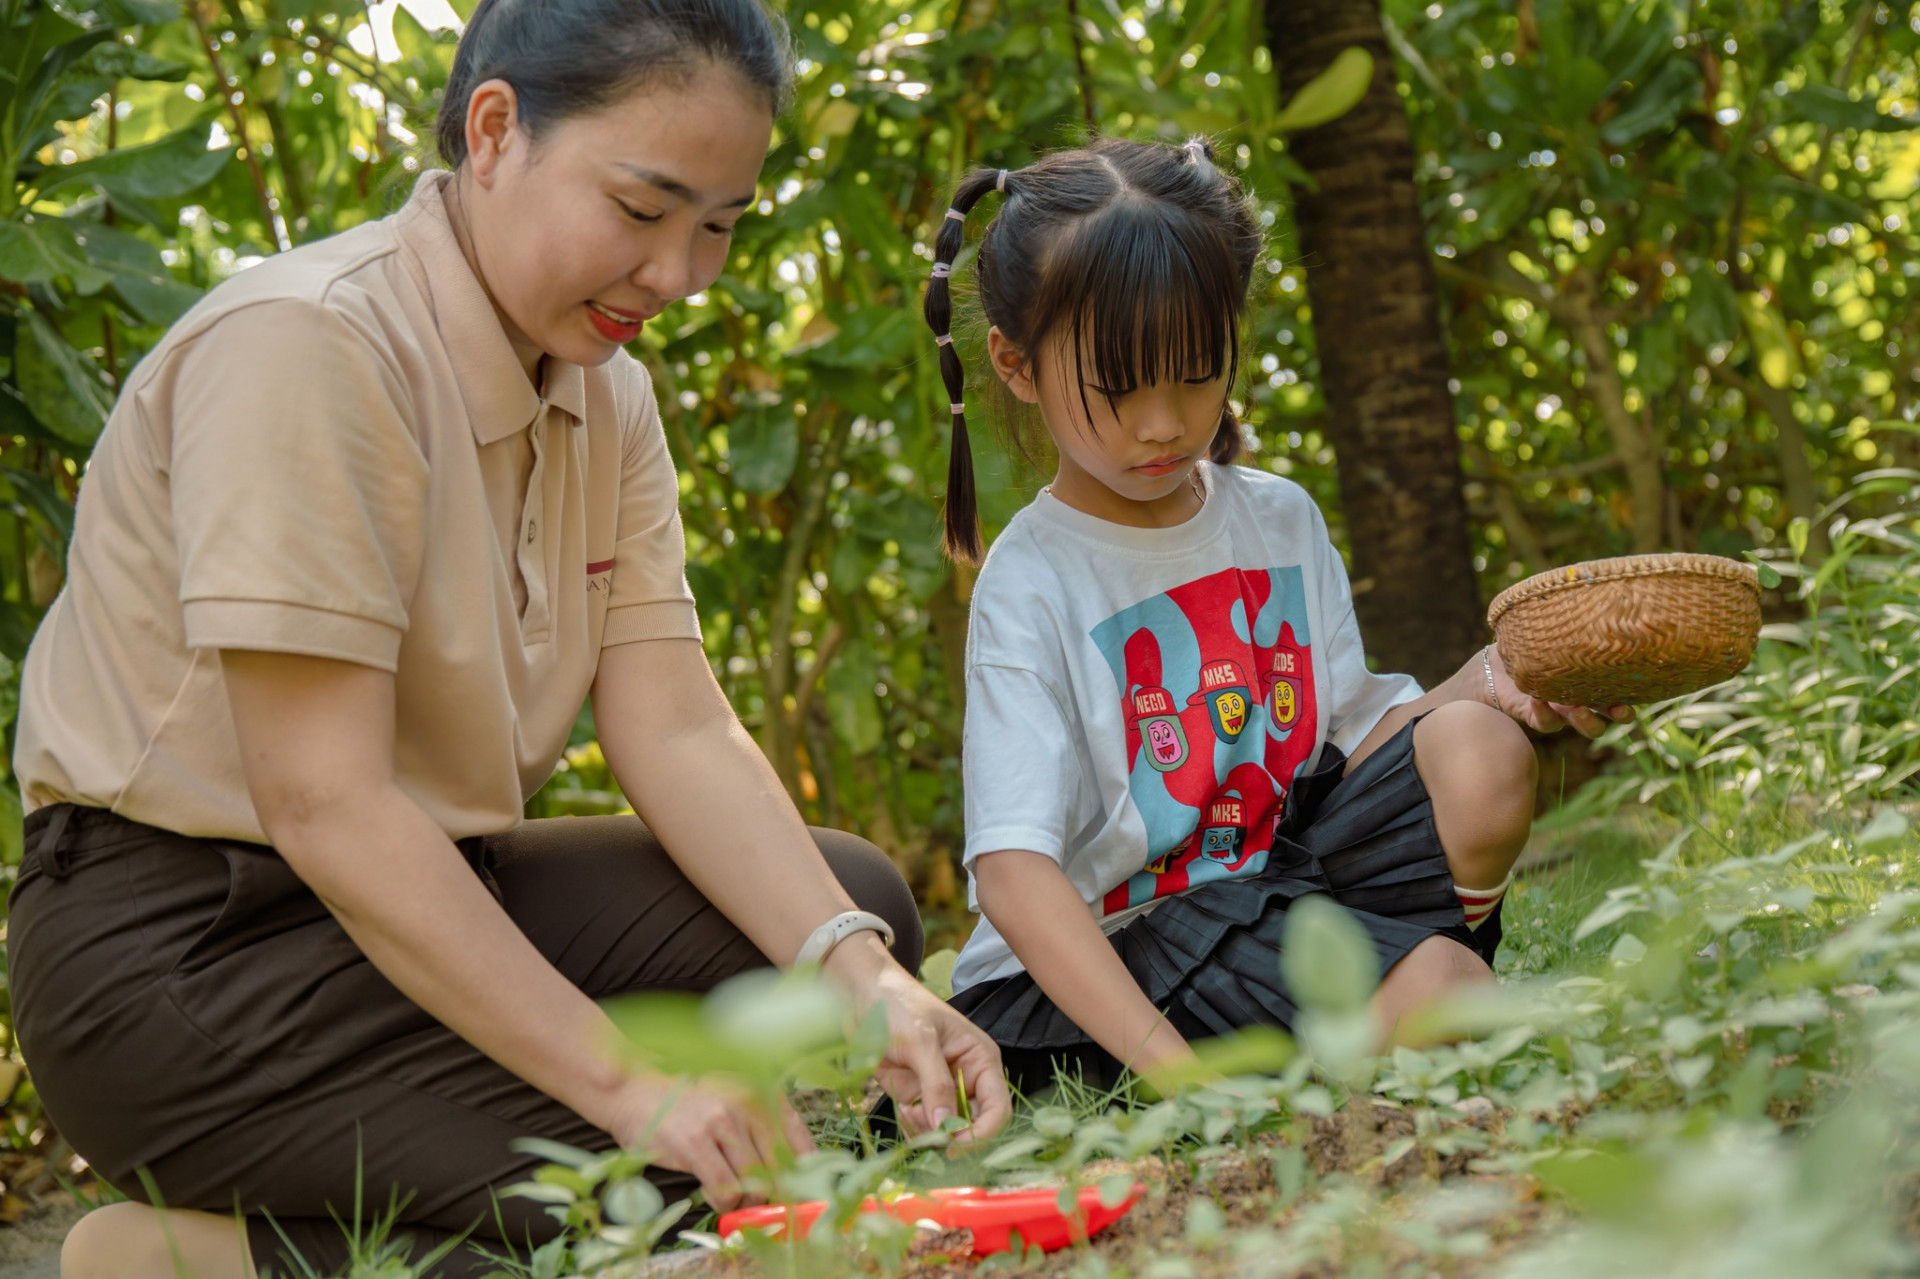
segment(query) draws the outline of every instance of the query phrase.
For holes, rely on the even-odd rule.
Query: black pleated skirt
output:
[[[1284,801],[1280,829],[1265,869],[1256,877],[1215,880],[1167,900],[1108,937],[1148,998],[1187,1040],[1210,1038],[1253,1025],[1290,1027],[1296,1010],[1280,967],[1286,909],[1303,895],[1326,894],[1353,912],[1374,942],[1381,975],[1429,936],[1450,936],[1491,962],[1502,934],[1498,907],[1478,929],[1468,930],[1434,823],[1431,801],[1414,764],[1411,723],[1348,773],[1341,752],[1329,742],[1316,772],[1298,778]],[[1122,1067],[1055,1006],[1027,973],[975,984],[955,993],[951,1002],[1000,1044],[1012,1082],[1029,1094],[1049,1085],[1057,1072],[1076,1074],[1094,1087],[1112,1087]]]

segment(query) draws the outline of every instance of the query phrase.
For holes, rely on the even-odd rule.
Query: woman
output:
[[[721,1086],[633,1073],[616,1062],[599,997],[646,988],[704,989],[746,967],[818,956],[861,1006],[885,1005],[894,1036],[884,1075],[910,1124],[934,1125],[955,1111],[955,1069],[977,1090],[975,1131],[993,1132],[1008,1113],[997,1051],[916,982],[920,926],[902,881],[870,845],[806,828],[711,678],[685,580],[675,478],[646,376],[620,349],[669,304],[714,282],[753,189],[787,85],[785,32],[751,0],[484,0],[459,44],[438,141],[454,171],[424,175],[399,214],[272,260],[219,287],[175,327],[131,377],[94,455],[80,505],[69,582],[28,653],[16,763],[32,813],[9,938],[18,1032],[51,1115],[94,1168],[137,1199],[146,1173],[172,1213],[119,1204],[81,1222],[62,1259],[67,1276],[173,1275],[176,1254],[201,1279],[280,1271],[287,1242],[320,1274],[343,1264],[357,1177],[375,1209],[397,1191],[416,1255],[466,1229],[521,1245],[556,1228],[535,1203],[491,1196],[538,1165],[508,1146],[525,1135],[589,1146],[646,1142],[666,1179],[730,1206],[745,1172],[806,1132],[792,1115],[760,1116]],[[632,818],[517,823],[525,798],[549,776],[588,691],[606,758],[646,825]],[[473,1274],[482,1264],[461,1248],[436,1273]]]

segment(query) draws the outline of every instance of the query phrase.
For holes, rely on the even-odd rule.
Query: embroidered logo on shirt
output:
[[[1286,789],[1314,746],[1318,728],[1304,582],[1299,566],[1255,571],[1230,569],[1195,580],[1122,611],[1093,628],[1090,636],[1108,661],[1123,701],[1130,794],[1147,832],[1140,870],[1106,894],[1102,909],[1110,914],[1223,877],[1256,875],[1267,866]]]

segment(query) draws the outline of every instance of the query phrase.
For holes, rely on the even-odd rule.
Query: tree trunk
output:
[[[1365,47],[1375,58],[1375,74],[1363,102],[1338,120],[1293,136],[1291,152],[1317,185],[1294,193],[1299,255],[1305,260],[1323,391],[1329,407],[1341,498],[1352,548],[1357,613],[1369,651],[1383,670],[1407,671],[1429,686],[1452,674],[1487,636],[1471,557],[1467,515],[1438,298],[1413,179],[1413,147],[1377,0],[1265,0],[1269,46],[1284,92],[1297,91],[1347,47]]]

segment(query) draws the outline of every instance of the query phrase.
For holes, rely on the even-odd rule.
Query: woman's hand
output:
[[[857,934],[832,952],[825,970],[849,989],[860,1016],[878,1004],[887,1012],[890,1044],[876,1074],[895,1101],[902,1128],[911,1134],[931,1130],[961,1111],[957,1081],[964,1079],[969,1125],[958,1137],[965,1142],[994,1136],[1010,1116],[1011,1103],[998,1047],[969,1019],[936,997],[893,960],[874,933]]]
[[[1614,723],[1629,723],[1636,714],[1631,706],[1619,705],[1604,709],[1572,706],[1543,701],[1523,692],[1514,683],[1495,644],[1485,650],[1485,664],[1478,655],[1461,675],[1477,679],[1482,699],[1487,693],[1485,677],[1488,662],[1492,670],[1494,703],[1502,711],[1518,722],[1544,733],[1553,733],[1570,726],[1587,739],[1596,738]]]
[[[794,1154],[814,1150],[813,1140],[801,1118],[782,1099],[777,1117],[771,1117],[743,1092],[722,1083],[648,1074],[632,1077],[619,1094],[608,1129],[623,1147],[639,1147],[649,1152],[655,1165],[696,1176],[709,1205],[719,1211],[765,1200],[769,1170],[776,1165],[779,1144],[775,1130],[776,1122]]]

